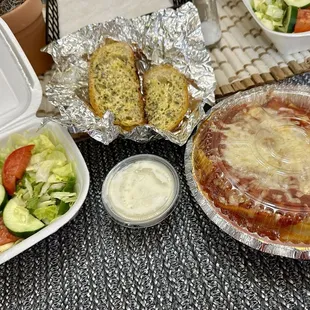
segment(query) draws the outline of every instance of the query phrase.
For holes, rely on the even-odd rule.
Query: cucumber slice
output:
[[[3,185],[0,184],[0,212],[2,211],[7,203],[8,199],[8,196]]]
[[[19,205],[18,200],[13,198],[7,204],[4,209],[3,214],[3,220],[4,224],[10,232],[18,237],[24,238],[28,237],[43,228],[46,225],[32,215],[30,213],[24,206]]]
[[[293,6],[289,6],[283,22],[283,27],[278,27],[278,30],[282,32],[288,33],[292,33],[294,30],[295,25],[296,23],[298,11],[298,8]]]
[[[294,6],[300,8],[306,7],[310,6],[310,1],[308,0],[284,0],[285,3],[289,6]]]

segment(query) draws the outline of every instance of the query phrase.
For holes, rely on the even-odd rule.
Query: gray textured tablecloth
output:
[[[77,143],[89,168],[91,179],[89,194],[82,208],[76,217],[57,232],[30,249],[0,266],[0,310],[85,309],[229,309],[310,309],[310,262],[300,261],[272,256],[252,249],[236,241],[221,231],[211,222],[197,205],[190,193],[185,179],[183,157],[185,148],[177,146],[165,141],[159,141],[147,144],[140,144],[119,139],[110,145],[105,146],[91,139]],[[126,229],[113,222],[108,216],[103,207],[100,194],[102,183],[109,170],[117,163],[128,156],[141,153],[150,153],[160,155],[173,164],[180,176],[182,195],[179,204],[169,218],[160,224],[152,228],[137,230]],[[310,74],[295,78],[291,81],[310,84]]]

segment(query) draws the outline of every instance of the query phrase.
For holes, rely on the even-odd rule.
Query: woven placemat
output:
[[[310,46],[308,51],[297,53],[290,55],[283,55],[279,53],[271,42],[264,34],[244,5],[242,0],[217,0],[217,4],[222,32],[222,38],[218,45],[209,52],[211,52],[212,64],[217,82],[216,96],[220,96],[227,95],[256,86],[283,80],[289,77],[310,71]]]
[[[250,248],[236,241],[224,233],[206,217],[193,198],[186,183],[183,158],[185,147],[179,147],[163,140],[145,144],[119,139],[106,146],[92,139],[77,143],[89,169],[91,179],[89,193],[80,211],[74,219],[57,232],[18,256],[0,266],[0,310],[103,310],[107,309],[126,310],[189,310],[194,309],[205,310],[209,309],[220,310],[279,310],[286,309],[303,310],[310,309],[310,262],[293,260],[269,255]],[[142,153],[150,153],[165,157],[176,169],[181,181],[181,194],[180,201],[172,214],[162,223],[152,228],[137,230],[126,229],[113,222],[108,216],[103,206],[100,193],[103,180],[111,168],[120,161],[129,156]],[[310,74],[301,77],[294,77],[291,81],[310,85]]]
[[[217,87],[215,91],[216,98],[219,98],[253,87],[282,80],[297,75],[310,71],[310,49],[307,51],[290,55],[283,55],[278,52],[274,46],[264,34],[245,7],[242,0],[217,0],[217,4],[222,32],[222,39],[216,47],[210,50],[213,68],[217,83]],[[49,104],[45,95],[45,86],[53,73],[53,69],[40,78],[43,91],[43,99],[37,114],[40,117],[57,114],[57,110],[53,106]],[[188,1],[186,0],[174,0],[174,9]]]

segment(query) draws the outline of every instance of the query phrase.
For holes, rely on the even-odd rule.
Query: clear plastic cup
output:
[[[102,201],[108,213],[115,221],[124,226],[134,228],[148,227],[156,225],[165,219],[171,212],[177,203],[180,192],[180,188],[179,179],[176,171],[171,164],[162,158],[154,155],[146,154],[132,156],[126,159],[117,164],[109,173],[104,181],[102,188]]]

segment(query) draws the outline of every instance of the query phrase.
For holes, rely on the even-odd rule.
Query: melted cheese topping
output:
[[[271,109],[259,107],[253,107],[249,111],[239,112],[244,114],[242,116],[234,117],[232,124],[224,124],[224,128],[219,131],[225,135],[220,144],[225,145],[221,152],[221,160],[226,161],[235,172],[233,177],[238,179],[242,178],[253,179],[247,186],[260,188],[280,190],[285,192],[288,200],[292,202],[299,202],[296,198],[287,193],[287,189],[297,189],[299,196],[310,194],[310,141],[307,131],[302,127],[298,125],[288,117],[281,116],[275,111]]]

